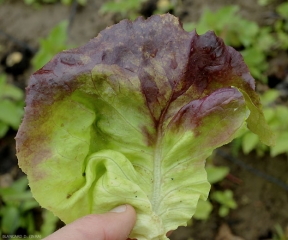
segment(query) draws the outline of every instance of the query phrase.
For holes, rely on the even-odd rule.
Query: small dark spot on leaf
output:
[[[78,58],[77,57],[77,56],[65,54],[65,55],[60,57],[60,62],[64,64],[69,66],[78,65],[82,65],[82,61]]]
[[[174,178],[171,178],[171,180],[174,180]]]
[[[172,69],[176,69],[178,66],[178,64],[176,60],[175,53],[172,59],[171,58],[170,66]]]
[[[204,52],[208,54],[211,52],[212,48],[211,46],[206,46],[208,47],[203,47]]]
[[[211,59],[214,60],[216,59],[216,53],[214,52],[211,54],[210,55]]]
[[[85,177],[86,175],[85,171],[84,173],[83,171],[82,176]]]
[[[68,194],[66,198],[68,199],[73,195],[70,194]]]

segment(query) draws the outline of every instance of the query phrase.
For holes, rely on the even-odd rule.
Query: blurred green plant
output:
[[[259,30],[258,25],[254,22],[247,20],[243,18],[238,14],[239,8],[238,6],[226,6],[221,8],[217,11],[213,12],[207,8],[205,9],[197,23],[184,23],[184,29],[191,32],[195,27],[199,34],[203,34],[209,30],[214,30],[216,34],[220,37],[224,39],[225,43],[230,46],[239,47],[243,44],[246,48],[251,45],[255,39]]]
[[[230,190],[228,189],[224,191],[216,191],[212,192],[211,197],[211,199],[219,203],[220,205],[219,212],[219,216],[224,217],[228,215],[230,210],[231,209],[235,209],[237,208],[237,204],[234,199],[233,196],[233,192]]]
[[[4,204],[1,207],[0,213],[1,219],[1,232],[4,234],[15,234],[17,229],[20,227],[27,229],[28,234],[31,234],[35,232],[35,226],[32,213],[30,210],[40,205],[34,200],[30,191],[27,191],[28,182],[26,177],[23,177],[13,183],[11,187],[5,188],[0,188],[0,196]]]
[[[6,77],[3,73],[0,76],[0,138],[2,138],[6,134],[9,129],[9,127],[11,127],[15,130],[17,130],[19,126],[24,112],[23,107],[24,109],[24,94],[22,90],[18,88],[11,84],[7,83]]]
[[[175,8],[177,3],[177,0],[158,0],[157,4],[157,8],[155,12],[153,13],[156,14],[161,14],[169,12]]]
[[[288,227],[286,227],[285,231],[281,226],[280,224],[276,224],[275,227],[275,234],[273,234],[273,238],[271,239],[276,240],[288,240]]]
[[[36,234],[41,235],[43,237],[45,237],[51,234],[55,231],[56,225],[59,220],[53,213],[45,209],[43,209],[42,212],[43,224],[41,225],[40,232],[36,232]]]
[[[198,203],[197,204],[196,210],[193,216],[193,219],[201,220],[205,220],[209,219],[209,217],[213,209],[213,206],[209,200],[203,201],[205,200],[199,199]]]
[[[231,208],[235,209],[237,205],[235,202],[233,198],[233,192],[231,196],[230,190],[220,191],[213,191],[212,189],[212,192],[210,196],[209,195],[209,200],[205,201],[200,199],[198,202],[196,210],[194,215],[193,218],[199,220],[207,220],[209,217],[213,209],[213,206],[210,200],[220,203],[219,215],[222,217],[226,216],[229,212],[230,207]],[[221,166],[217,166],[217,167],[211,164],[209,164],[206,168],[207,174],[207,178],[211,185],[221,181],[226,177],[229,172],[229,168],[227,167]],[[229,202],[225,203],[226,199]]]
[[[258,0],[257,3],[261,6],[266,6],[273,2],[275,0]]]
[[[55,229],[56,223],[59,219],[52,214],[52,213],[46,210],[42,211],[43,224],[41,226],[40,231],[37,231],[35,221],[32,210],[40,206],[33,197],[28,187],[28,181],[26,176],[15,181],[10,187],[4,188],[0,188],[0,202],[1,206],[0,211],[0,224],[1,234],[16,234],[16,231],[20,228],[26,229],[28,235],[41,235],[41,237],[45,237],[52,233]]]
[[[288,156],[288,120],[287,122],[288,116],[288,110],[287,106],[276,104],[275,102],[279,96],[279,91],[271,89],[261,95],[261,101],[263,105],[263,112],[265,116],[266,120],[276,136],[276,142],[275,146],[269,147],[261,143],[258,137],[254,134],[247,130],[243,132],[242,136],[234,140],[233,144],[237,151],[240,146],[245,154],[251,153],[252,150],[256,150],[257,154],[260,156],[264,155],[265,152],[270,151],[270,155],[273,157],[283,153],[286,153]]]
[[[28,5],[39,6],[42,4],[53,4],[59,2],[60,2],[65,5],[71,5],[73,2],[73,0],[24,0],[24,3]],[[86,5],[87,1],[88,0],[77,0],[78,3],[83,6]]]
[[[276,11],[278,13],[279,17],[279,19],[275,22],[274,27],[276,32],[277,38],[277,47],[280,48],[287,50],[288,48],[288,2],[285,2],[277,6]]]
[[[116,13],[120,14],[122,18],[128,18],[132,20],[136,19],[140,14],[142,7],[148,0],[113,0],[102,4],[102,5],[100,9],[100,13],[104,14],[107,13]],[[154,10],[154,14],[161,14],[166,13],[175,8],[176,4],[176,0],[158,0],[157,3],[157,7],[155,11]]]
[[[221,181],[226,177],[229,172],[229,168],[224,166],[219,166],[209,165],[206,167],[207,177],[207,178],[210,184],[214,184]]]
[[[148,0],[115,0],[113,1],[109,1],[103,4],[102,5],[100,9],[100,13],[104,14],[107,13],[117,13],[121,14],[122,19],[123,18],[127,17],[132,20],[136,19],[137,16],[138,18],[142,5]]]
[[[51,31],[48,37],[44,39],[40,39],[40,43],[39,50],[36,54],[32,60],[32,64],[35,70],[37,70],[44,66],[47,62],[60,51],[74,47],[74,46],[67,44],[67,33],[68,21],[65,20],[56,25]]]

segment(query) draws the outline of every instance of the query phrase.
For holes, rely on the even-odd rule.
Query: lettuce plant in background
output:
[[[24,0],[24,3],[28,5],[32,5],[36,7],[37,7],[43,4],[54,4],[60,2],[57,0]],[[61,3],[65,5],[71,5],[73,2],[73,0],[61,0]],[[86,0],[77,0],[77,4],[78,3],[83,6],[85,6],[87,2]]]
[[[249,131],[244,131],[242,135],[234,141],[234,145],[237,149],[240,145],[244,153],[247,154],[253,150],[257,150],[256,151],[259,156],[263,156],[265,152],[269,151],[272,158],[280,154],[286,153],[288,156],[288,148],[287,144],[288,140],[288,125],[287,121],[288,117],[288,108],[284,105],[279,104],[275,104],[276,100],[278,99],[280,94],[278,90],[270,89],[264,93],[261,97],[261,101],[263,104],[263,112],[267,121],[268,122],[276,137],[276,144],[269,148],[261,142],[258,136]]]
[[[6,76],[2,73],[0,76],[0,138],[2,138],[6,134],[9,129],[9,127],[14,128],[12,129],[17,130],[19,126],[24,113],[23,109],[24,105],[24,95],[21,89],[18,88],[11,84],[7,83]]]
[[[211,31],[199,36],[195,31],[189,32],[184,31],[179,20],[170,14],[154,16],[146,20],[139,18],[133,22],[125,20],[101,32],[99,36],[80,48],[61,52],[31,77],[27,93],[25,115],[21,126],[16,137],[19,165],[28,176],[30,186],[33,194],[40,205],[50,210],[66,223],[91,213],[104,213],[121,204],[130,204],[137,210],[137,222],[129,237],[140,239],[166,239],[167,232],[187,223],[195,211],[199,198],[206,199],[210,188],[205,169],[205,160],[215,148],[232,141],[247,124],[248,128],[256,134],[263,143],[270,145],[274,143],[274,137],[265,121],[258,96],[255,92],[254,80],[251,76],[240,54],[227,45]]]
[[[207,178],[208,182],[212,185],[222,180],[227,176],[229,172],[229,168],[224,166],[214,166],[214,165],[210,163],[209,159],[211,159],[211,157],[207,159],[206,166],[205,168],[207,173]],[[213,206],[209,200],[208,199],[205,201],[201,199],[199,199],[196,210],[193,216],[193,218],[197,219],[198,220],[206,220],[208,219],[213,208]],[[221,205],[220,209],[224,204],[221,203],[224,201],[216,201],[221,204]],[[233,196],[229,199],[233,201],[234,201]]]
[[[28,234],[33,234],[35,230],[35,225],[33,219],[33,214],[30,210],[38,206],[39,205],[32,196],[31,192],[27,188],[28,182],[26,177],[22,177],[13,183],[10,187],[4,188],[0,188],[1,207],[0,214],[1,218],[0,223],[0,227],[1,233],[8,234],[15,234],[17,229],[20,227],[27,229]]]
[[[67,33],[68,21],[62,21],[56,25],[51,31],[47,38],[41,39],[40,38],[39,50],[36,54],[32,60],[32,63],[35,70],[37,70],[44,66],[48,61],[52,59],[53,56],[59,52],[60,52],[65,49],[72,48],[72,46],[67,44]]]
[[[166,13],[174,9],[176,5],[176,1],[170,0],[162,0],[156,1],[155,6],[153,2],[154,1],[144,0],[114,0],[103,3],[100,9],[100,13],[104,14],[108,13],[119,14],[122,19],[125,18],[132,20],[136,19],[139,15],[144,15],[141,12],[145,6],[149,6],[150,10],[151,12],[151,9],[154,14],[159,14]]]
[[[100,12],[104,14],[107,13],[119,13],[123,18],[125,17],[129,17],[129,19],[133,19],[132,20],[139,16],[139,11],[140,11],[143,4],[144,3],[148,1],[146,0],[112,0],[114,1],[110,1],[103,3],[100,9]]]
[[[51,212],[46,210],[42,211],[42,216],[43,222],[39,231],[36,230],[36,226],[37,224],[34,218],[32,210],[40,206],[39,205],[32,196],[31,191],[27,189],[28,181],[26,177],[24,176],[15,181],[10,187],[0,188],[0,197],[1,201],[0,216],[0,234],[6,235],[15,235],[17,230],[20,228],[27,230],[27,234],[38,235],[45,237],[52,233],[55,229],[56,221],[57,223],[58,218],[54,216]],[[19,235],[19,239],[21,240],[21,235]],[[16,237],[12,239],[18,239]]]

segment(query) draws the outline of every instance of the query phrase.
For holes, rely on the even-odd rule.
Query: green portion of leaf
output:
[[[249,116],[247,121],[249,130],[250,130],[259,136],[260,140],[265,144],[269,145],[270,146],[275,144],[276,135],[271,131],[271,130],[267,123],[266,123],[264,115],[261,109],[257,108],[247,93],[240,90],[242,93],[246,101],[246,103],[251,112]]]

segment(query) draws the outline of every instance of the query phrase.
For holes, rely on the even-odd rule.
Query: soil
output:
[[[244,239],[248,240],[265,239],[272,239],[272,234],[275,230],[275,225],[280,224],[283,229],[288,228],[288,192],[274,183],[258,176],[254,171],[253,173],[220,155],[216,155],[214,159],[215,165],[222,165],[230,167],[230,175],[220,184],[213,186],[214,189],[232,189],[234,193],[238,207],[225,218],[220,218],[217,212],[219,206],[215,204],[211,217],[206,221],[193,220],[192,225],[188,227],[180,227],[169,237],[173,240],[193,239],[198,240],[208,240],[212,239],[221,240]],[[72,8],[59,4],[43,5],[37,8],[25,5],[22,1],[8,0],[0,5],[0,60],[4,58],[9,52],[25,48],[29,48],[32,52],[38,48],[38,39],[46,37],[52,28],[60,21],[71,17]],[[256,21],[261,25],[269,23],[275,14],[273,5],[282,2],[274,0],[272,5],[265,7],[259,7],[255,1],[247,0],[205,0],[181,0],[173,13],[183,21],[197,21],[206,6],[215,10],[225,5],[236,4],[240,6],[240,12],[245,18]],[[78,7],[69,31],[69,42],[77,46],[83,45],[105,28],[115,23],[118,17],[112,14],[100,15],[99,11],[101,4],[106,0],[89,0],[85,7]],[[15,153],[14,131],[10,131],[4,138],[0,140],[0,187],[5,187],[22,174],[18,168]],[[288,184],[288,167],[287,156],[281,155],[272,159],[268,155],[260,158],[254,153],[247,155],[240,154],[236,157],[256,169],[266,173]],[[20,87],[24,88],[33,70],[28,66],[17,75],[9,74],[9,81]],[[221,151],[230,154],[230,147],[224,147]],[[286,53],[284,53],[285,62],[288,58]],[[27,62],[32,58],[28,55]],[[286,66],[288,70],[288,61]]]

